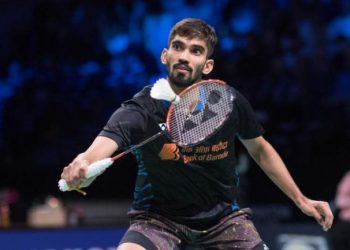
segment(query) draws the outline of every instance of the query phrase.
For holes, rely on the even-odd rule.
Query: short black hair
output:
[[[193,38],[197,38],[202,39],[206,42],[208,49],[208,59],[213,53],[216,45],[218,41],[218,39],[214,28],[204,21],[200,19],[192,18],[186,18],[176,23],[172,28],[169,34],[168,43],[169,47],[171,42],[174,38],[177,35],[185,37],[192,39]]]

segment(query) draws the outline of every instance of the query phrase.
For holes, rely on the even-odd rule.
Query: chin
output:
[[[178,86],[179,87],[187,87],[193,84],[194,82],[192,80],[184,79],[175,79],[175,81],[173,81],[174,85]]]
[[[194,83],[193,79],[192,79],[189,77],[185,77],[185,76],[181,74],[182,75],[180,75],[169,77],[171,82],[176,86],[181,87],[187,87],[193,84]]]

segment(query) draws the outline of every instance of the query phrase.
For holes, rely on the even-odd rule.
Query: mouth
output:
[[[178,65],[176,65],[175,64],[174,69],[181,72],[191,72],[192,70],[191,68],[186,65],[182,64]]]

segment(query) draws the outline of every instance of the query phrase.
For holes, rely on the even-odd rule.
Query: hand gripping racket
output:
[[[174,93],[166,79],[160,79],[153,86],[151,92],[151,98],[165,100],[172,102],[167,114],[166,125],[166,129],[133,146],[119,154],[113,157],[100,160],[93,163],[87,168],[86,179],[79,187],[70,187],[63,178],[58,183],[60,191],[69,191],[74,190],[86,194],[80,188],[89,186],[94,179],[112,165],[114,161],[149,142],[154,140],[163,134],[167,133],[174,143],[182,147],[194,146],[202,142],[210,137],[218,131],[229,117],[234,107],[235,91],[223,81],[214,79],[208,80],[203,80],[194,84],[187,88],[178,95]]]

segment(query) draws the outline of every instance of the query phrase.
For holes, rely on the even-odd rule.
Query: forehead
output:
[[[180,42],[188,46],[200,46],[206,49],[207,51],[207,44],[205,40],[195,37],[194,38],[190,38],[182,36],[177,35],[170,41],[170,45],[171,44],[175,42]]]

